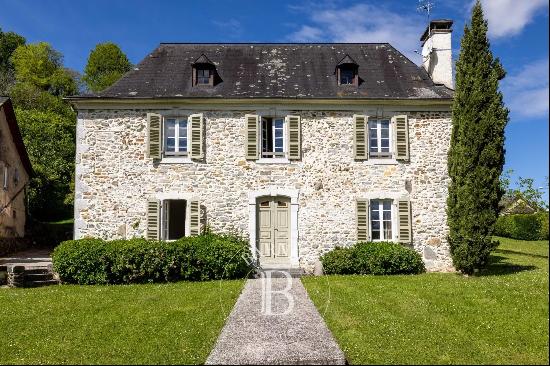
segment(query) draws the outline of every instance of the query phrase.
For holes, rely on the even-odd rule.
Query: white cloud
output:
[[[346,8],[335,8],[311,10],[310,19],[311,25],[302,25],[299,30],[289,35],[290,40],[299,42],[316,41],[345,42],[388,42],[416,63],[420,63],[420,56],[413,52],[420,47],[419,39],[426,25],[422,16],[416,15],[395,13],[382,7],[368,4],[359,4]]]
[[[543,117],[548,115],[549,109],[549,58],[538,60],[524,66],[518,73],[505,78],[502,84],[502,89],[506,103],[512,114],[521,117]]]
[[[533,19],[537,11],[548,6],[548,0],[482,0],[482,4],[485,17],[488,21],[489,29],[489,35],[495,38],[510,36],[520,33],[523,28]]]

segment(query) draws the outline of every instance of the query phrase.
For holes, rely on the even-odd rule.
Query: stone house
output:
[[[6,238],[23,237],[25,233],[26,211],[26,187],[32,172],[32,167],[19,130],[12,104],[10,99],[6,97],[0,97],[0,238]]]
[[[113,86],[100,93],[68,98],[78,112],[75,193],[75,238],[90,236],[112,239],[138,237],[166,240],[197,234],[206,227],[219,232],[238,232],[249,238],[251,249],[263,267],[300,267],[310,272],[319,256],[335,247],[351,245],[360,240],[399,242],[421,253],[429,270],[446,270],[452,268],[447,240],[446,205],[448,179],[447,159],[451,130],[452,75],[450,43],[452,20],[432,21],[422,38],[424,62],[420,68],[388,43],[340,44],[161,44]]]

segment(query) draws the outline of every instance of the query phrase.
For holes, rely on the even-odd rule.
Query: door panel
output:
[[[258,205],[258,239],[260,255],[263,262],[272,263],[279,263],[288,261],[290,254],[290,199],[281,197],[269,197],[271,198],[261,199]]]

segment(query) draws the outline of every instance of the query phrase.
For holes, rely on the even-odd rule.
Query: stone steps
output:
[[[0,285],[6,285],[10,287],[38,287],[50,285],[59,284],[59,280],[57,279],[55,274],[52,270],[51,266],[45,267],[35,267],[15,266],[11,267],[7,266],[0,266]]]
[[[254,278],[257,278],[269,276],[272,278],[287,278],[285,277],[297,278],[301,277],[306,274],[303,269],[298,267],[294,267],[288,268],[280,267],[282,268],[264,268],[256,269],[255,273]]]

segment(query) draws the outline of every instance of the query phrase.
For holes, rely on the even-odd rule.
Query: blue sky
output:
[[[99,42],[111,41],[117,43],[133,62],[137,63],[161,42],[389,42],[419,64],[418,56],[413,50],[421,48],[418,39],[426,25],[426,16],[417,11],[418,0],[383,1],[307,0],[290,1],[282,0],[254,0],[148,1],[98,0],[90,1],[0,0],[0,26],[3,31],[14,31],[26,37],[28,42],[47,41],[64,54],[66,67],[82,72],[90,50]],[[542,186],[549,170],[548,72],[549,12],[547,0],[483,0],[494,52],[501,60],[508,74],[501,86],[511,113],[511,119],[506,131],[506,168],[515,169],[515,176],[535,177],[537,186]],[[469,18],[472,1],[458,0],[436,0],[432,18],[450,18],[454,20],[453,51],[456,59],[465,21]]]

